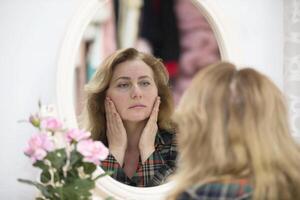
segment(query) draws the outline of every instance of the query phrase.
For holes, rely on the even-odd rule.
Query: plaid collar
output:
[[[111,153],[107,159],[102,162],[102,168],[106,171],[114,171],[115,173],[110,175],[115,179],[123,183],[134,186],[143,187],[159,185],[165,181],[166,177],[170,175],[174,171],[175,167],[177,152],[176,153],[175,135],[164,130],[158,130],[155,139],[155,150],[143,164],[140,159],[138,165],[137,170],[131,178],[127,177],[123,169],[115,159]]]
[[[156,135],[155,142],[155,147],[157,147],[159,145],[165,145],[166,143],[166,138],[163,138],[162,134],[164,134],[162,133],[166,131],[162,131],[158,130]]]

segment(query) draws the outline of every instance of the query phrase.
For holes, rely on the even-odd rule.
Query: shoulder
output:
[[[252,186],[249,184],[245,182],[236,182],[232,183],[213,183],[195,186],[194,186],[190,188],[184,192],[179,196],[178,200],[183,200],[192,199],[194,200],[207,199],[219,200],[217,199],[228,200],[250,200],[252,197]]]
[[[175,162],[177,155],[177,145],[175,133],[173,133],[169,131],[163,130],[159,130],[156,136],[155,143],[155,148],[156,152],[159,152],[162,157],[167,160],[171,160]]]
[[[176,135],[175,132],[162,129],[159,129],[157,133],[157,139],[159,139],[161,143],[165,144],[169,144],[174,143],[175,139],[176,139]]]

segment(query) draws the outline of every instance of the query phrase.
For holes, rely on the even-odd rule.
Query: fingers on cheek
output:
[[[113,115],[115,118],[119,118],[120,116],[115,107],[113,107],[112,111]]]
[[[156,109],[155,107],[157,114],[159,111],[159,105],[160,105],[158,101],[157,107],[156,105]]]
[[[156,108],[159,109],[160,103],[161,103],[160,98],[157,99]]]
[[[115,106],[114,106],[112,101],[110,101],[109,104],[114,116],[117,116],[117,112]]]
[[[111,108],[115,109],[115,108],[114,104],[112,100],[110,100],[108,101]]]
[[[109,123],[108,122],[107,127],[108,132],[112,131],[111,130],[111,127]]]
[[[122,121],[120,117],[121,116],[115,116],[117,117],[117,121],[118,123],[122,123]]]
[[[104,104],[105,108],[106,113],[108,111],[108,107],[106,99]]]

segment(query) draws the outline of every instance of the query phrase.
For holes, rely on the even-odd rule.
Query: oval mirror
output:
[[[59,115],[66,120],[68,127],[78,127],[77,117],[81,112],[83,104],[83,88],[103,59],[111,53],[120,48],[134,47],[142,51],[150,53],[162,59],[168,70],[170,77],[170,83],[176,104],[195,73],[205,66],[218,60],[229,60],[236,52],[226,32],[223,27],[226,23],[223,17],[221,22],[217,10],[217,6],[207,1],[178,0],[170,1],[146,1],[138,0],[118,1],[91,0],[82,2],[70,23],[63,43],[58,64],[57,95]],[[162,199],[172,187],[174,183],[170,182],[154,187],[141,188],[125,185],[108,176],[98,180],[95,192],[95,197],[113,197],[117,199]],[[100,166],[97,173],[103,172]]]

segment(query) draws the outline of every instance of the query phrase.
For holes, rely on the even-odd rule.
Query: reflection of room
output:
[[[187,87],[193,76],[197,71],[206,66],[220,59],[220,55],[218,45],[210,26],[204,17],[199,11],[192,3],[191,1],[177,0],[175,7],[175,11],[177,19],[177,25],[179,33],[180,55],[178,60],[179,62],[179,71],[174,82],[173,89],[176,104],[179,100],[182,94]]]
[[[76,71],[76,108],[77,114],[80,114],[83,95],[83,86],[90,78],[103,59],[117,49],[128,47],[134,47],[140,50],[153,54],[162,59],[168,70],[170,75],[170,82],[176,103],[178,102],[182,94],[196,72],[205,66],[220,59],[220,55],[218,45],[210,26],[199,10],[192,1],[182,0],[173,0],[165,1],[161,0],[143,1],[139,0],[131,1],[121,1],[116,0],[107,2],[106,8],[99,11],[86,29],[82,39],[77,58]]]

